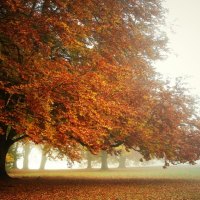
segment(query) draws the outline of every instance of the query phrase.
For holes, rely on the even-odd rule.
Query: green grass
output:
[[[131,179],[191,179],[200,180],[200,167],[195,165],[196,166],[171,166],[166,169],[164,169],[161,167],[139,167],[123,169],[111,169],[103,171],[98,169],[87,170],[83,169],[79,169],[57,170],[45,170],[41,171],[37,170],[26,170],[28,171],[20,170],[15,170],[10,172],[10,176],[15,177],[50,177],[75,178],[98,179],[113,179],[117,178],[124,179],[128,178]]]

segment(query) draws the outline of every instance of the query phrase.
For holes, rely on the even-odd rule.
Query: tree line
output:
[[[33,155],[39,160],[38,165],[35,169],[42,170],[46,170],[48,160],[53,161],[61,160],[65,161],[65,166],[62,165],[63,169],[73,168],[73,163],[69,162],[68,158],[63,156],[62,158],[58,159],[57,152],[48,152],[44,146],[33,144],[35,143],[25,142],[18,142],[9,149],[6,160],[7,161],[6,166],[7,171],[14,170],[29,170],[34,166],[31,166],[31,158],[32,150],[37,149],[37,154]],[[135,151],[126,152],[124,148],[120,147],[118,150],[118,154],[112,155],[108,154],[106,151],[102,151],[97,155],[92,154],[88,151],[83,149],[81,153],[82,155],[82,159],[76,167],[83,169],[91,170],[92,169],[99,168],[103,170],[106,170],[110,168],[118,168],[123,169],[127,167],[145,166],[156,162],[156,160],[149,162],[144,162],[142,159],[142,155]],[[20,167],[18,161],[21,161]]]

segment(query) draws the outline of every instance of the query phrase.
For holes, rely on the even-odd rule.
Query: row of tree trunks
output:
[[[5,167],[6,163],[6,154],[8,153],[9,147],[8,145],[7,147],[5,147],[0,149],[0,175],[3,179],[4,178],[8,177]],[[23,156],[24,154],[23,165],[23,169],[28,170],[29,168],[29,158],[31,151],[31,144],[28,142],[27,141],[24,145],[24,149]],[[101,154],[101,169],[103,170],[107,170],[108,168],[108,155],[106,151],[102,151]],[[47,160],[47,155],[44,153],[42,153],[41,161],[39,170],[44,170]],[[87,165],[87,169],[91,169],[92,167],[92,156],[90,152],[87,152],[87,161],[88,161]],[[126,158],[125,156],[121,155],[119,161],[119,168],[125,168],[125,164]],[[3,137],[1,137],[1,141],[0,145],[2,146],[6,144],[5,143],[3,139]],[[13,166],[16,168],[17,168],[17,159],[14,160]],[[17,148],[20,146],[17,144],[16,143],[15,147],[17,153]],[[14,156],[15,159],[16,157],[18,156]]]
[[[31,149],[31,144],[29,143],[25,143],[24,148],[24,156],[23,165],[23,169],[28,170],[29,168],[29,158],[31,151],[32,147]],[[47,159],[47,155],[42,149],[42,153],[41,160],[39,168],[40,170],[44,170],[46,165]]]
[[[4,148],[0,148],[0,179],[5,179],[9,178],[9,175],[7,174],[6,165],[6,155],[8,154],[10,146],[6,141],[6,136],[4,135],[0,135],[0,146]],[[31,151],[32,148],[30,143],[28,142],[26,142],[23,146],[24,150],[23,151],[23,167],[22,167],[24,170],[28,170],[29,168],[29,158]],[[13,145],[14,151],[14,155],[12,155],[14,160],[13,161],[13,169],[17,169],[17,161],[18,157],[17,154],[17,150],[19,147],[19,143],[15,143],[14,147]],[[44,171],[47,160],[47,157],[46,153],[42,153],[41,161],[39,169]]]

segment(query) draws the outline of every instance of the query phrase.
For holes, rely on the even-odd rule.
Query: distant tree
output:
[[[93,154],[88,150],[85,148],[83,148],[81,152],[80,168],[81,167],[85,168],[86,166],[86,169],[93,169],[91,168],[96,167],[96,165],[100,163],[100,158],[99,154]]]
[[[42,153],[40,167],[39,168],[40,170],[44,170],[46,165],[46,163],[48,159],[46,154],[44,153]]]
[[[126,159],[127,159],[125,155],[124,154],[120,154],[119,157],[119,163],[118,168],[126,168]]]
[[[63,151],[59,148],[52,147],[52,146],[47,143],[42,145],[37,145],[38,149],[39,147],[41,151],[41,158],[39,168],[40,170],[44,170],[46,165],[47,161],[62,161],[60,160],[66,161],[66,168],[67,166],[69,167],[73,167],[71,166],[75,163],[69,158],[71,157],[68,157],[65,151]]]
[[[138,152],[134,150],[130,150],[127,152],[123,147],[122,150],[120,154],[118,156],[117,154],[117,158],[118,164],[119,162],[118,168],[126,168],[126,164],[127,165],[130,167],[136,166],[147,165],[149,164],[149,161],[145,161],[143,158],[142,154],[141,154]],[[116,163],[116,158],[115,161]]]
[[[92,154],[88,151],[86,151],[87,157],[87,169],[92,169]]]
[[[101,170],[107,170],[108,168],[108,153],[105,151],[101,151]]]
[[[18,152],[19,144],[19,142],[18,142],[14,144],[13,144],[9,150],[7,155],[6,164],[6,169],[8,170],[13,169],[17,169],[17,161],[21,156],[22,158],[22,154]]]
[[[11,151],[11,152],[14,151],[13,154],[13,166],[12,164],[13,168],[13,169],[17,169],[18,167],[17,166],[17,162],[20,157],[21,159],[21,156],[19,152],[18,151],[19,146],[19,142],[15,143],[13,146],[13,150],[12,149],[12,145],[10,149],[9,148],[9,152],[11,148]]]
[[[106,151],[101,151],[100,153],[95,155],[90,153],[89,151],[85,151],[81,154],[83,154],[82,159],[84,160],[84,164],[86,160],[86,163],[87,167],[85,168],[90,169],[94,168],[92,167],[97,167],[97,165],[100,165],[100,169],[104,170],[108,169],[108,163],[110,159],[111,154],[110,156]]]
[[[137,152],[133,150],[126,151],[125,146],[121,145],[120,147],[115,148],[115,152],[110,155],[109,155],[108,159],[110,163],[117,165],[118,165],[118,168],[126,168],[126,165],[131,162],[140,163],[140,159],[142,158],[142,155]]]
[[[24,170],[28,170],[29,168],[29,157],[31,152],[32,146],[31,147],[32,144],[31,143],[26,141],[23,145],[23,168]]]

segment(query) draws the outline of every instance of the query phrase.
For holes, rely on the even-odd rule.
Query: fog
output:
[[[107,162],[106,164],[108,168],[119,168],[120,163],[120,159],[122,161],[122,157],[126,159],[123,161],[125,165],[124,167],[122,162],[122,164],[121,168],[147,167],[157,166],[162,167],[164,166],[164,160],[160,159],[160,160],[153,158],[149,161],[145,161],[142,157],[142,155],[137,152],[133,151],[129,152],[122,151],[124,152],[120,155],[116,155],[118,156],[108,154],[107,157]],[[83,152],[83,157],[81,161],[79,162],[73,162],[73,163],[65,157],[62,159],[57,159],[47,158],[44,169],[88,169],[86,168],[95,169],[100,169],[102,166],[102,156],[101,154],[97,155],[93,156],[95,155],[90,154],[90,162],[87,156],[88,152]],[[42,152],[40,147],[38,146],[31,146],[31,150],[28,156],[28,168],[31,169],[39,169],[40,167],[42,156]],[[17,160],[17,168],[19,169],[23,169],[24,154],[24,150],[22,146],[21,145],[18,149],[17,154],[21,155]],[[88,167],[88,165],[89,161],[92,166]],[[178,164],[181,165],[188,165],[187,163],[185,164]],[[196,162],[199,164],[200,162]]]

